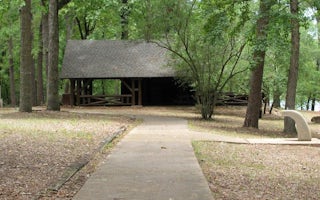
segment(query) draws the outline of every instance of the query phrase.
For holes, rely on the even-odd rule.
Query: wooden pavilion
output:
[[[155,45],[157,44],[133,41],[125,41],[105,40],[101,41],[93,40],[71,40],[67,43],[60,78],[70,80],[70,93],[64,95],[64,103],[81,106],[110,105],[171,105],[192,104],[193,102],[190,91],[186,89],[179,87],[174,80],[175,74],[174,70],[167,65],[168,58],[166,50]],[[101,95],[93,94],[93,81],[100,79],[115,79],[121,81],[121,94],[113,95]]]

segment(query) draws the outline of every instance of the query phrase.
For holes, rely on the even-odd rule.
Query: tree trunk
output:
[[[281,91],[280,93],[279,88],[276,88],[274,92],[273,93],[273,107],[276,108],[280,108],[281,106],[281,101],[280,96],[281,98]]]
[[[130,10],[129,9],[128,4],[128,0],[122,0],[122,7],[120,13],[121,11],[120,15],[121,19],[121,30],[122,28],[121,36],[121,40],[128,40],[129,38],[129,33],[128,26],[129,22],[128,18]]]
[[[316,18],[317,26],[318,44],[318,48],[320,48],[320,8],[317,8]],[[320,58],[318,58],[317,61],[317,68],[320,72]]]
[[[259,64],[257,64],[255,69],[251,72],[250,87],[250,89],[248,103],[245,120],[244,125],[244,127],[249,127],[258,128],[258,123],[260,115],[262,103],[261,91],[262,87],[262,80],[263,74],[264,62],[265,52],[261,52],[259,53],[254,53],[254,59],[260,58]]]
[[[314,98],[312,98],[311,103],[311,111],[315,111],[316,99]]]
[[[146,5],[145,22],[146,20],[145,24],[145,28],[144,35],[145,41],[150,42],[152,38],[152,15],[151,2],[150,0],[146,0],[145,3]]]
[[[88,35],[92,34],[95,29],[96,25],[96,24],[95,20],[92,25],[89,18],[86,14],[82,19],[83,21],[77,17],[75,19],[78,26],[78,29],[80,34],[81,40],[85,40],[90,36]]]
[[[47,13],[43,15],[42,27],[42,31],[43,49],[43,61],[45,69],[45,75],[47,80],[48,78],[48,53],[49,35],[48,17],[48,15]],[[44,103],[46,98],[44,95]],[[46,94],[45,90],[43,94],[46,95]]]
[[[32,112],[32,90],[31,86],[32,86],[31,80],[32,56],[31,52],[32,50],[32,41],[31,22],[32,18],[31,13],[31,0],[25,0],[25,5],[21,9],[20,17],[21,29],[21,38],[20,67],[20,101],[19,112]]]
[[[58,70],[59,48],[59,43],[58,20],[58,2],[55,0],[50,0],[49,3],[49,16],[48,20],[49,28],[49,41],[48,50],[49,48],[48,55],[48,67],[47,90],[47,110],[58,111],[60,110],[59,89],[59,77]]]
[[[65,17],[66,27],[66,42],[71,39],[73,33],[72,32],[73,26],[72,21],[73,23],[73,20],[68,13]],[[70,86],[70,81],[68,80],[66,80],[64,86],[64,94],[71,93]],[[63,95],[61,98],[61,103],[63,100]]]
[[[15,107],[16,105],[15,83],[14,70],[15,72],[14,67],[13,50],[13,42],[12,37],[10,37],[8,42],[9,60],[9,68],[10,86],[10,103],[12,107]]]
[[[260,16],[257,22],[256,33],[256,41],[257,39],[256,47],[254,51],[253,56],[254,63],[252,67],[250,82],[250,88],[248,104],[244,123],[244,127],[249,127],[258,128],[259,117],[261,110],[262,98],[261,94],[262,90],[262,84],[264,64],[266,49],[267,48],[265,45],[267,38],[267,32],[269,21],[269,13],[272,6],[275,2],[274,0],[264,1],[266,0],[260,0]],[[264,45],[263,49],[260,47]]]
[[[215,103],[215,98],[214,94],[213,94],[209,91],[201,91],[199,95],[198,96],[198,103],[200,106],[201,111],[202,119],[207,120],[211,119],[214,111],[214,107],[216,102]]]
[[[317,27],[318,39],[318,48],[320,48],[320,8],[318,7],[317,6],[316,11],[317,11],[316,16]],[[315,96],[312,101],[312,111],[315,111],[316,97],[318,96]],[[317,70],[320,71],[320,58],[318,58],[317,61]]]
[[[38,92],[35,90],[37,89],[36,86],[35,78],[36,80],[35,65],[36,61],[35,60],[32,55],[31,75],[31,87],[32,91],[31,89],[32,95],[32,106],[36,106],[37,103],[36,102],[37,98],[35,97],[37,96],[36,92]],[[32,32],[32,42],[34,39],[34,35]]]
[[[310,106],[310,102],[312,98],[310,94],[307,99],[306,110],[308,111]],[[302,105],[303,105],[303,104],[302,103]]]
[[[298,8],[299,4],[298,0],[290,0],[290,8],[292,16],[293,16],[291,20],[291,44],[292,42],[291,51],[290,66],[288,78],[287,89],[286,102],[285,109],[295,109],[295,106],[296,92],[298,76],[299,62],[300,35],[299,28],[300,28],[298,16]],[[285,117],[284,122],[284,132],[287,133],[296,133],[295,122],[291,118],[287,117]]]
[[[71,14],[66,14],[65,18],[66,24],[66,41],[70,40],[71,38],[72,40],[73,30],[73,20],[71,16],[69,15]]]
[[[43,28],[44,14],[42,14],[42,18],[39,29],[39,49],[37,57],[37,78],[37,105],[43,105],[44,103],[43,86],[43,45],[43,39],[42,34]]]

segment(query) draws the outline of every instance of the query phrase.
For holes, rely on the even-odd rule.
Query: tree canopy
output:
[[[156,43],[170,51],[173,59],[171,63],[178,71],[178,83],[186,84],[195,90],[197,99],[203,118],[211,118],[214,114],[214,107],[220,95],[225,92],[231,92],[249,94],[249,80],[255,61],[254,50],[265,49],[264,70],[262,80],[261,90],[277,108],[285,99],[291,51],[291,25],[287,22],[293,19],[298,19],[301,38],[300,42],[301,52],[299,56],[299,73],[295,107],[314,108],[315,102],[319,100],[319,89],[317,85],[320,62],[320,38],[319,34],[320,14],[320,6],[318,0],[299,1],[299,13],[294,17],[290,11],[290,0],[275,1],[271,7],[266,39],[262,42],[258,42],[256,35],[260,1],[246,0],[228,0],[224,1],[212,0],[165,0],[161,1],[153,0],[61,0],[57,2],[59,31],[58,35],[59,47],[56,51],[57,71],[61,65],[65,44],[68,39],[116,39],[143,40]],[[18,89],[25,85],[19,72],[25,68],[20,56],[28,56],[23,52],[24,45],[19,44],[22,36],[20,26],[20,12],[28,2],[23,0],[2,0],[0,6],[0,84],[5,105],[14,105],[23,103],[19,97],[23,95],[23,91],[30,90],[33,105],[38,105],[45,102],[52,92],[47,93],[47,88],[42,86],[53,81],[59,83],[52,88],[56,92],[55,103],[64,90],[64,83],[56,78],[58,73],[54,73],[55,79],[50,80],[53,76],[49,73],[49,34],[48,17],[50,13],[49,0],[36,0],[30,1],[31,23],[31,62],[30,75],[31,89]]]

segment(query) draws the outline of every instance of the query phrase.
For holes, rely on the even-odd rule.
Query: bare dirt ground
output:
[[[297,135],[288,135],[283,133],[284,124],[283,119],[281,115],[281,110],[275,109],[273,110],[272,114],[267,113],[263,115],[259,122],[259,129],[247,128],[243,127],[244,120],[246,111],[246,107],[236,106],[228,106],[222,107],[217,107],[214,117],[212,120],[205,121],[198,118],[193,118],[189,119],[192,128],[202,131],[221,134],[231,136],[245,138],[259,138],[290,137],[297,137]],[[316,133],[320,131],[320,124],[317,124],[310,121],[313,116],[320,116],[320,112],[305,111],[301,111],[301,112],[308,122],[311,129],[315,136],[317,135]]]
[[[204,173],[209,183],[210,188],[215,199],[260,199],[320,199],[320,146],[313,146],[265,145],[230,144],[226,143],[209,142],[204,141],[202,142],[194,142],[193,145],[198,159]],[[286,135],[282,133],[283,127],[283,119],[278,110],[271,115],[267,114],[259,122],[260,130],[244,128],[242,126],[245,114],[245,108],[241,107],[219,107],[214,120],[208,121],[195,120],[191,122],[194,127],[201,130],[214,133],[231,135],[237,137],[297,137],[294,135]],[[302,113],[309,123],[314,133],[320,131],[320,126],[311,122],[312,117],[320,114],[319,112],[311,112],[303,111]]]
[[[6,110],[0,109],[0,199],[70,199],[82,185],[89,175],[94,169],[101,155],[97,152],[101,142],[107,138],[121,127],[128,127],[134,123],[133,119],[117,115],[76,113],[62,112],[34,111],[33,113],[20,113],[11,109]],[[70,166],[88,162],[91,161],[84,170],[81,171],[58,191],[49,191],[46,189],[54,187],[58,183],[60,178],[70,169]]]
[[[208,181],[210,188],[215,199],[251,199],[300,199],[313,199],[315,200],[320,198],[320,164],[319,160],[320,154],[320,148],[307,146],[269,145],[253,145],[233,144],[209,142],[193,142],[199,162]]]
[[[47,112],[40,108],[32,113],[20,113],[12,109],[0,109],[0,199],[71,199],[84,183],[99,163],[108,153],[108,149],[99,151],[102,142],[122,126],[129,128],[138,122],[133,119],[140,115],[155,115],[177,117],[181,117],[189,120],[190,128],[197,130],[238,137],[293,137],[282,134],[283,120],[278,111],[271,115],[265,115],[260,122],[260,130],[242,128],[245,111],[245,107],[218,107],[213,120],[205,121],[201,120],[199,113],[194,107],[116,107],[96,108],[63,108],[62,112]],[[237,145],[209,142],[196,142],[194,145],[201,165],[216,199],[320,199],[319,179],[319,164],[318,159],[320,155],[319,147],[276,146],[268,145]],[[71,166],[87,162],[91,161],[57,191],[47,190],[54,186]],[[304,112],[305,117],[310,121],[311,117],[320,113],[316,112]],[[320,130],[320,125],[310,124],[316,130]]]

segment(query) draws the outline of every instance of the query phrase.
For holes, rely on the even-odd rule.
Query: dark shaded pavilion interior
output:
[[[155,44],[136,41],[127,41],[105,40],[101,41],[91,40],[69,40],[66,48],[60,78],[70,80],[70,90],[63,95],[63,104],[74,106],[102,106],[117,105],[140,106],[169,105],[194,105],[193,95],[190,88],[179,86],[175,79],[175,73],[173,69],[167,66],[168,57],[166,51]],[[120,93],[111,95],[94,94],[94,80],[116,80],[121,82],[120,87]]]

